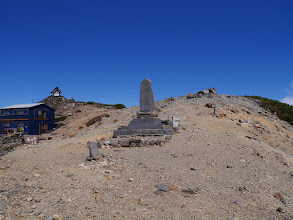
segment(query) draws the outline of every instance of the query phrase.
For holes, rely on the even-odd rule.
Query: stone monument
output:
[[[119,126],[118,130],[114,131],[114,137],[143,135],[141,136],[156,135],[173,135],[174,131],[170,125],[168,120],[161,120],[157,117],[158,115],[155,109],[155,100],[153,90],[151,84],[151,80],[146,79],[141,82],[140,91],[140,110],[137,114],[137,118],[132,120],[128,126]]]

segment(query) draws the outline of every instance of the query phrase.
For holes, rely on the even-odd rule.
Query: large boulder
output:
[[[192,93],[189,93],[186,95],[187,99],[191,99],[196,97],[196,94]]]

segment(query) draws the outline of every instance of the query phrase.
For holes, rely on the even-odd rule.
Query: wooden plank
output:
[[[29,121],[29,119],[0,119],[0,121],[4,121],[2,122],[9,121]]]

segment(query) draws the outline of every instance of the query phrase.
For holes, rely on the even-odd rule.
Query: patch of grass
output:
[[[112,106],[116,107],[114,108],[121,109],[126,108],[126,106],[122,104],[117,104]]]
[[[76,113],[80,113],[82,111],[78,109],[76,112]]]
[[[95,105],[98,107],[112,107],[116,109],[122,109],[127,107],[123,104],[114,104],[116,105],[108,104],[96,103],[92,101],[88,101],[90,102],[86,102],[86,104]]]
[[[9,147],[5,147],[4,146],[3,151],[8,151],[14,148],[16,146],[7,146]]]
[[[293,125],[293,106],[285,103],[279,102],[279,101],[266,98],[258,96],[244,96],[246,97],[256,99],[261,101],[261,107],[262,107],[268,111],[269,111],[275,114],[282,120],[286,121],[290,124]]]
[[[67,119],[68,116],[63,116],[55,118],[55,122],[63,121]]]

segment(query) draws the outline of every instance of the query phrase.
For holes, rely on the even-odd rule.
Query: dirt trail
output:
[[[293,127],[263,110],[254,102],[242,97],[218,95],[212,98],[187,99],[183,96],[171,101],[159,101],[158,106],[162,108],[159,117],[165,119],[184,116],[184,128],[174,135],[171,141],[163,146],[154,146],[135,148],[107,148],[99,150],[106,156],[101,160],[94,162],[84,161],[88,153],[87,142],[97,139],[111,137],[113,131],[120,125],[127,125],[136,113],[137,107],[119,110],[108,110],[85,107],[79,113],[75,113],[66,120],[68,124],[53,133],[53,139],[34,145],[21,147],[1,157],[0,184],[0,218],[5,219],[129,219],[288,219],[293,218],[293,190],[292,186],[293,176],[292,170],[293,158]],[[102,123],[87,127],[83,124],[91,118],[106,112],[111,116],[103,118]],[[172,191],[155,193],[159,184],[167,184]],[[204,106],[211,102],[217,103],[217,117],[213,115],[213,110]]]

